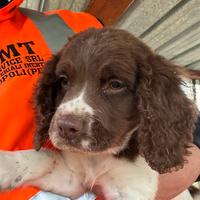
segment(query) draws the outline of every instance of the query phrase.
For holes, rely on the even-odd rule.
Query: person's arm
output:
[[[156,200],[169,200],[173,198],[186,189],[193,183],[194,183],[200,173],[200,150],[196,145],[192,145],[191,149],[190,150],[192,154],[187,157],[188,163],[186,163],[182,169],[175,172],[163,174],[162,173],[159,177],[159,182],[158,189],[156,197]]]

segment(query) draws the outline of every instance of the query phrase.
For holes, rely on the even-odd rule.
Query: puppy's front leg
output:
[[[53,169],[58,157],[57,153],[44,149],[42,149],[42,150],[38,152],[34,150],[17,151],[13,152],[5,151],[0,151],[0,190],[4,190],[9,189],[20,186],[26,184],[26,183],[39,178],[43,176],[49,172]]]

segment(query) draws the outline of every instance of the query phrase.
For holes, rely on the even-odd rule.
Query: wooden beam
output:
[[[135,0],[91,0],[86,10],[86,12],[87,12],[91,14],[101,21],[105,26],[109,27],[116,23],[121,16],[125,13],[128,8]]]

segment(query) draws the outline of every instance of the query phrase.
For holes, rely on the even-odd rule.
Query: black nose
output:
[[[76,134],[82,131],[83,129],[83,119],[79,117],[75,116],[71,116],[71,115],[69,116],[63,116],[59,118],[57,122],[58,124],[59,131],[59,135],[64,138],[72,139],[74,136]]]

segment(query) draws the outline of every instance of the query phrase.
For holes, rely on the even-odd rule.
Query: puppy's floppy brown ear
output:
[[[178,169],[182,167],[184,163],[184,155],[188,154],[189,143],[192,142],[192,135],[197,113],[193,104],[185,95],[181,88],[180,69],[178,66],[172,64],[161,57],[153,54],[142,62],[138,61],[138,77],[139,85],[136,92],[138,99],[138,108],[140,115],[140,125],[137,138],[140,152],[152,168],[161,173],[171,171],[171,169]]]
[[[48,131],[50,123],[50,122],[55,111],[55,103],[54,98],[55,94],[55,88],[56,75],[55,73],[56,65],[59,59],[59,55],[56,55],[51,58],[46,64],[43,73],[39,79],[36,86],[35,91],[34,98],[35,102],[36,118],[36,130],[34,139],[35,149],[38,151],[48,138]]]

